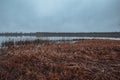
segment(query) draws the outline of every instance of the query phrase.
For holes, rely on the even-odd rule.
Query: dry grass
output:
[[[82,40],[74,43],[67,42],[57,43],[47,44],[42,46],[32,45],[18,45],[10,47],[10,46],[6,48],[0,50],[0,80],[120,80],[120,41],[110,40]]]

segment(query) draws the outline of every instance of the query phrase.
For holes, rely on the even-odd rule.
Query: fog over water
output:
[[[120,31],[120,0],[0,0],[0,32],[103,32]]]

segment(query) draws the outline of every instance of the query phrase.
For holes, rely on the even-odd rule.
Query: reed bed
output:
[[[23,45],[47,45],[52,43],[53,41],[48,40],[36,39],[34,40],[22,40],[16,41],[12,40],[6,41],[1,43],[1,47],[6,47],[17,46],[20,45],[18,46]]]
[[[26,46],[25,44],[16,45],[12,47],[11,48],[11,44],[7,47],[0,50],[0,80],[120,80],[120,41],[110,40],[81,40],[73,43],[69,42],[62,42],[56,43],[52,42],[52,44],[45,44],[42,46],[37,46],[33,44],[37,44],[39,43],[35,42],[31,45],[29,42]],[[51,43],[51,41],[47,41],[50,43]]]

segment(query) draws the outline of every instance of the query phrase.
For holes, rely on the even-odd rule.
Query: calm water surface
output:
[[[33,40],[37,39],[48,40],[66,40],[79,39],[105,39],[116,40],[120,40],[120,38],[112,38],[98,37],[33,37],[35,36],[31,37],[33,36],[29,36],[15,37],[2,37],[4,36],[0,37],[0,44],[3,42],[11,40],[15,41],[24,40]]]

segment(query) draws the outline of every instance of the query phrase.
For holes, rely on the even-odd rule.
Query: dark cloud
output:
[[[41,31],[66,32],[98,32],[109,31],[107,32],[114,31],[120,31],[120,4],[120,0],[31,0],[33,1],[27,0],[0,0],[0,32],[32,32]]]

